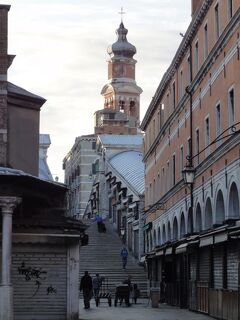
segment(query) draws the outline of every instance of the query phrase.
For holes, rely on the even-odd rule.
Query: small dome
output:
[[[126,36],[128,32],[128,31],[124,26],[123,22],[122,21],[119,27],[116,31],[116,33],[118,37],[117,41],[108,47],[107,51],[108,53],[111,57],[118,56],[123,57],[132,58],[135,53],[136,53],[136,49],[135,46],[134,46],[127,41],[127,37]]]

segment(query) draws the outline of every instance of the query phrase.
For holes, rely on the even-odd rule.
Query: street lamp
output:
[[[182,171],[183,177],[185,184],[189,185],[193,185],[195,176],[195,170],[193,166],[187,165]]]

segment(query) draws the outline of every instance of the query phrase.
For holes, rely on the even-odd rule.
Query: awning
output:
[[[182,244],[177,247],[176,246],[175,253],[178,254],[183,253],[187,251],[187,249],[188,243],[184,243]]]
[[[164,254],[164,250],[159,250],[161,251],[156,252],[156,256],[162,256]]]
[[[213,236],[208,236],[210,237],[205,237],[200,239],[200,242],[199,247],[203,247],[205,246],[212,245],[213,243]]]
[[[214,243],[219,243],[224,242],[228,240],[228,233],[224,233],[216,235],[214,237]]]
[[[165,254],[166,255],[171,255],[173,253],[173,249],[174,248],[170,247],[166,249]]]

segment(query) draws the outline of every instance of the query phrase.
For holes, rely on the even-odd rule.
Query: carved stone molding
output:
[[[3,213],[7,213],[12,214],[14,210],[17,206],[17,205],[21,203],[22,199],[19,197],[4,196],[0,196],[0,208],[2,212]]]

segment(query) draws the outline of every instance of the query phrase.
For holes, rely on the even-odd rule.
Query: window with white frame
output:
[[[181,70],[180,73],[180,79],[179,88],[180,94],[180,98],[182,98],[183,94],[183,70]]]
[[[200,139],[199,128],[197,128],[195,132],[196,132],[196,136],[195,151],[197,164],[199,164],[200,160],[200,153],[199,155],[200,149]]]
[[[207,22],[204,27],[204,58],[206,59],[208,55],[208,49],[209,51],[208,46],[208,27]]]
[[[172,184],[173,188],[175,186],[176,178],[176,159],[175,154],[173,154],[172,161]]]
[[[182,172],[184,168],[185,163],[184,162],[184,154],[183,145],[181,145],[180,150],[180,177],[182,177]]]
[[[219,38],[220,34],[220,21],[219,8],[219,4],[217,3],[214,9],[214,13],[215,27],[215,39],[217,40]]]
[[[190,85],[191,82],[191,64],[190,57],[189,55],[187,59],[188,73],[188,81]]]
[[[227,7],[228,19],[230,20],[232,18],[233,14],[233,1],[231,0],[227,0]]]
[[[219,102],[216,106],[216,139],[221,133],[221,106]],[[220,141],[220,140],[216,142],[216,145],[219,146],[221,142]]]
[[[167,162],[167,167],[166,171],[167,169],[166,174],[166,190],[167,192],[170,188],[170,164],[168,160]]]
[[[161,182],[161,187],[162,197],[164,194],[165,190],[164,185],[165,181],[163,180],[165,180],[165,176],[164,167],[162,167]]]
[[[173,82],[172,87],[172,99],[173,109],[175,109],[176,105],[176,91],[175,82]]]
[[[210,143],[210,128],[209,117],[208,117],[206,118],[205,119],[205,148],[206,148],[205,152],[205,156],[208,156],[210,152],[210,147],[208,147]]]
[[[199,69],[199,48],[198,41],[196,41],[195,46],[195,72],[197,73]]]
[[[229,126],[232,126],[234,124],[235,118],[235,109],[234,92],[234,88],[231,88],[228,92],[228,105],[229,121]]]

